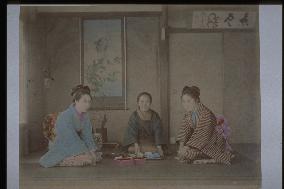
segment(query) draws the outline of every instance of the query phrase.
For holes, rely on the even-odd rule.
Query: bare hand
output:
[[[140,148],[138,144],[139,143],[136,143],[134,144],[135,148],[135,153],[137,156],[140,152],[141,154],[140,149]]]
[[[183,143],[181,143],[179,147],[178,154],[179,157],[182,157],[186,150],[186,149]]]
[[[157,147],[158,152],[161,157],[165,156],[164,155],[162,148],[159,144]]]
[[[179,148],[178,152],[179,151],[182,150],[184,148],[184,144],[182,143],[180,143]]]

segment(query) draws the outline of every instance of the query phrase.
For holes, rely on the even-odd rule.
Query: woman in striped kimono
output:
[[[204,105],[200,101],[200,91],[198,87],[194,86],[190,87],[186,86],[183,89],[181,99],[182,97],[182,104],[185,110],[185,113],[182,124],[178,132],[177,139],[178,144],[179,142],[179,148],[178,152],[177,159],[182,162],[191,163],[195,160],[205,159],[210,160],[210,162],[218,163],[231,164],[232,152],[226,149],[226,142],[224,138],[216,131],[215,127],[217,123],[215,115]]]

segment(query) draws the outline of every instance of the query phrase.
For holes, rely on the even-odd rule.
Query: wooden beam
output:
[[[243,33],[250,32],[256,32],[256,30],[255,28],[245,29],[198,29],[186,28],[182,28],[168,27],[168,33],[214,33],[231,32],[245,32]]]
[[[37,14],[38,16],[49,17],[77,17],[92,18],[96,17],[97,18],[102,18],[115,17],[124,17],[122,16],[129,17],[143,17],[160,16],[161,14],[161,12],[38,12]]]
[[[170,131],[169,118],[170,118],[169,111],[169,102],[170,104],[169,91],[169,46],[168,25],[168,9],[166,5],[163,5],[162,9],[162,13],[160,17],[160,46],[159,44],[160,49],[159,53],[160,63],[160,94],[161,112],[161,116],[164,132],[164,136],[165,134],[167,144],[169,144],[169,136]]]

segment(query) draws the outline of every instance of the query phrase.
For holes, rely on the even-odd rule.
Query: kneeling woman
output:
[[[137,100],[138,107],[136,111],[134,111],[130,117],[128,124],[128,128],[126,129],[124,137],[123,144],[124,151],[133,152],[138,156],[142,156],[142,152],[151,151],[151,152],[156,151],[162,156],[164,156],[161,144],[164,144],[163,139],[163,135],[162,131],[161,120],[157,112],[149,108],[152,102],[152,98],[150,94],[146,92],[143,92],[138,95]]]
[[[204,105],[200,101],[200,91],[198,87],[194,86],[190,87],[187,86],[183,88],[181,99],[182,97],[182,104],[185,110],[183,121],[177,136],[177,142],[179,143],[179,147],[178,154],[177,158],[182,162],[192,163],[195,159],[210,159],[217,163],[231,164],[232,153],[226,150],[226,142],[224,138],[216,131],[215,127],[217,123],[215,115]]]
[[[61,113],[58,117],[55,124],[55,131],[56,137],[54,143],[50,148],[48,152],[42,156],[39,162],[41,166],[45,167],[62,166],[77,166],[88,165],[92,164],[95,165],[96,161],[96,146],[93,138],[92,131],[92,126],[87,110],[90,108],[91,100],[90,90],[88,86],[78,85],[72,90],[73,102],[68,109]]]

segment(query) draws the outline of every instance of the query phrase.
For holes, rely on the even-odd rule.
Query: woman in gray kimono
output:
[[[141,92],[137,97],[137,102],[138,106],[137,110],[132,113],[129,120],[127,129],[126,129],[123,142],[123,147],[124,151],[133,152],[138,156],[142,156],[142,152],[151,151],[157,151],[162,157],[164,154],[162,148],[162,144],[164,144],[162,131],[161,120],[157,112],[156,112],[150,108],[152,101],[152,96],[146,92]]]
[[[97,148],[93,138],[92,131],[92,125],[89,116],[87,112],[90,107],[91,99],[90,90],[88,86],[79,85],[72,89],[73,102],[64,112],[60,113],[56,120],[55,127],[55,139],[54,143],[50,148],[48,152],[42,156],[39,162],[41,166],[45,167],[62,166],[77,166],[88,165],[93,164],[94,166],[99,159],[97,155],[96,150]]]

